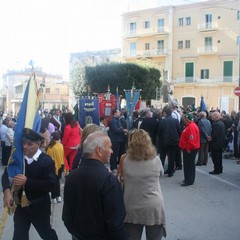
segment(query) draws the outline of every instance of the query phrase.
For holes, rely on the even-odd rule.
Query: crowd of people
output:
[[[35,132],[31,129],[24,129],[22,143],[26,169],[24,174],[19,174],[13,178],[13,186],[11,186],[6,168],[2,177],[2,183],[4,194],[4,205],[9,208],[16,206],[14,218],[14,232],[13,239],[29,239],[29,228],[32,223],[43,239],[58,239],[56,232],[50,225],[51,203],[61,203],[60,178],[65,173],[62,220],[73,239],[111,240],[140,240],[145,226],[147,239],[158,240],[167,235],[166,226],[164,199],[161,189],[160,178],[164,174],[170,177],[174,176],[175,171],[183,169],[184,177],[181,186],[186,187],[194,184],[196,166],[202,166],[207,165],[209,156],[211,156],[214,168],[209,174],[223,174],[223,166],[222,159],[223,151],[232,153],[232,157],[236,158],[239,164],[240,152],[240,112],[229,115],[224,111],[193,111],[189,109],[185,110],[175,106],[166,105],[163,109],[154,109],[148,108],[141,111],[134,111],[130,117],[123,111],[114,108],[109,125],[102,116],[99,125],[89,124],[82,129],[72,113],[68,112],[63,114],[58,110],[51,112],[45,111],[42,119],[40,133]],[[14,139],[14,126],[16,121],[10,117],[6,117],[0,127],[2,154],[2,165],[7,165]],[[27,197],[28,202],[23,204],[23,196]]]

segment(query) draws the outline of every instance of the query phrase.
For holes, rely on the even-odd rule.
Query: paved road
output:
[[[167,224],[167,239],[172,240],[240,240],[240,166],[233,160],[224,160],[223,167],[224,165],[223,174],[214,176],[207,173],[213,168],[210,158],[208,166],[197,167],[196,180],[194,186],[182,187],[179,185],[183,178],[183,171],[177,171],[171,179],[165,176],[161,179],[161,185],[165,200]],[[62,204],[54,204],[52,207],[52,220],[53,226],[56,230],[60,240],[72,240],[63,224],[61,218]],[[12,216],[8,216],[3,232],[2,239],[9,240],[12,238],[13,226]],[[40,240],[34,228],[31,228],[30,240]],[[2,217],[3,209],[2,205],[2,193],[0,193],[0,213]],[[142,240],[147,239],[143,235]],[[0,167],[0,172],[2,172],[2,167]]]

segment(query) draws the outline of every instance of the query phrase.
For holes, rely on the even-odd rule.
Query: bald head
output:
[[[211,116],[212,120],[214,121],[218,121],[221,117],[220,113],[217,111],[215,111]]]

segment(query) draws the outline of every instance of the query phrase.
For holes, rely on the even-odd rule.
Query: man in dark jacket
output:
[[[81,165],[67,176],[64,191],[63,221],[69,232],[73,235],[73,239],[86,240],[127,240],[126,234],[124,228],[125,211],[122,192],[118,179],[103,165],[109,162],[110,157],[112,153],[111,142],[108,136],[103,131],[97,131],[88,136],[83,145],[83,153],[84,159]]]
[[[211,143],[211,149],[212,159],[214,166],[214,170],[208,173],[213,174],[218,174],[222,173],[222,168],[223,170],[222,163],[222,154],[225,143],[225,139],[226,133],[225,126],[222,120],[220,119],[221,117],[220,113],[216,111],[211,115],[213,123],[212,124],[212,131],[211,140],[210,145]]]
[[[127,134],[127,129],[124,129],[121,124],[120,119],[121,112],[119,110],[115,109],[114,108],[112,119],[110,120],[108,134],[111,140],[112,144],[113,153],[111,156],[110,162],[110,166],[111,170],[115,173],[117,173],[117,164],[120,159],[120,158],[125,152],[125,134]]]
[[[163,109],[163,118],[160,120],[158,130],[160,154],[160,158],[164,167],[164,165],[165,159],[167,154],[168,158],[168,168],[166,172],[165,173],[170,177],[172,177],[174,172],[174,165],[176,161],[177,153],[179,149],[178,145],[181,133],[181,128],[178,120],[171,117],[172,110],[169,106],[165,106]]]
[[[23,149],[25,161],[25,174],[18,174],[13,179],[13,183],[18,191],[14,191],[14,197],[12,198],[10,182],[8,178],[7,167],[2,177],[2,183],[4,194],[4,203],[6,207],[11,208],[13,200],[13,198],[17,206],[14,216],[14,229],[13,240],[19,240],[17,239],[28,240],[29,238],[29,228],[32,223],[42,239],[51,240],[57,240],[58,238],[55,231],[50,224],[51,207],[49,194],[54,184],[56,178],[54,161],[47,155],[39,150],[39,146],[43,137],[29,128],[24,128]],[[23,202],[24,190],[29,203],[24,205]]]

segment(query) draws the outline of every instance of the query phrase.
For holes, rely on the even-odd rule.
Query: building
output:
[[[35,77],[38,87],[40,91],[40,102],[42,110],[46,109],[50,110],[51,109],[56,108],[61,110],[68,109],[69,101],[69,91],[68,82],[64,82],[62,76],[56,75],[47,74],[41,71],[41,69],[37,69],[33,72],[35,72]],[[17,114],[20,108],[27,83],[31,75],[31,69],[24,69],[26,70],[14,71],[10,71],[6,73],[3,77],[4,81],[4,85],[3,87],[5,90],[6,102],[4,112],[9,113]]]
[[[157,65],[162,74],[162,81],[168,84],[179,104],[185,107],[190,104],[200,105],[201,96],[203,96],[208,107],[219,108],[228,112],[239,109],[239,99],[234,93],[234,89],[239,86],[240,58],[240,0],[211,0],[209,1],[201,2],[175,6],[167,6],[124,13],[123,16],[123,46],[122,51],[123,57],[127,62],[142,61],[150,61]]]

